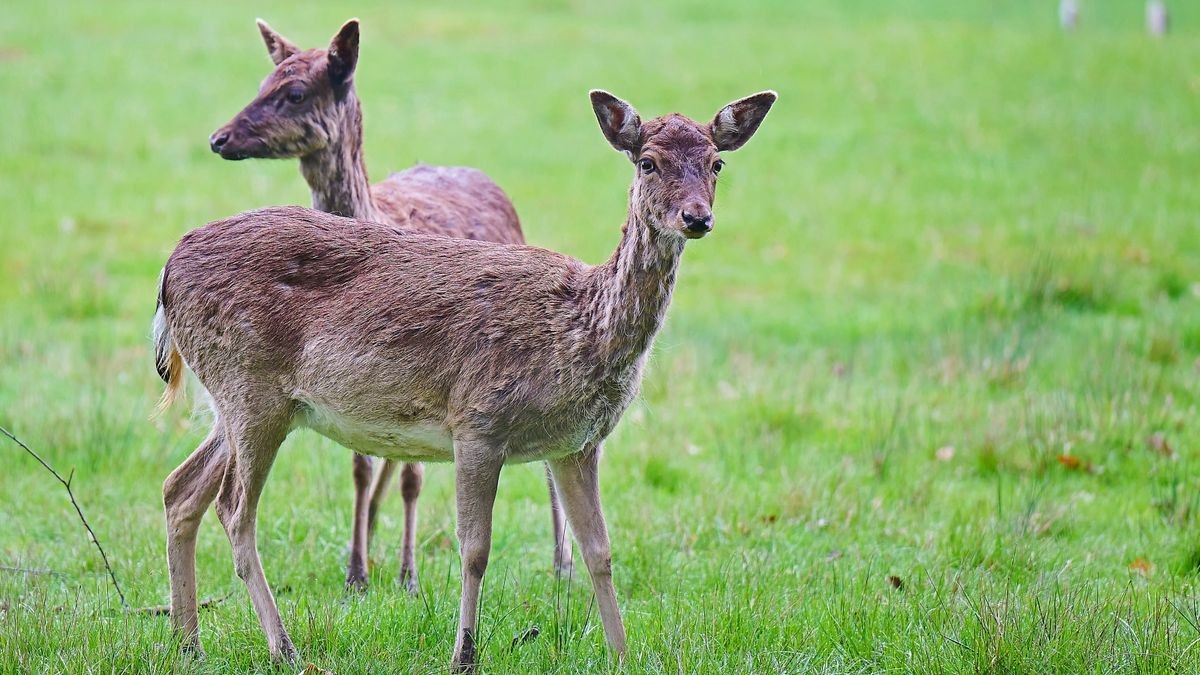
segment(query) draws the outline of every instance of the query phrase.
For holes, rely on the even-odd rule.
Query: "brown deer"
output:
[[[598,472],[602,444],[636,394],[649,348],[665,317],[686,241],[702,237],[714,227],[711,210],[723,151],[734,151],[750,139],[776,99],[774,92],[758,93],[723,107],[707,125],[674,113],[643,123],[633,107],[608,93],[594,90],[590,97],[603,133],[635,166],[628,213],[619,245],[609,261],[594,267],[545,249],[415,234],[391,225],[354,221],[298,207],[266,208],[211,223],[185,235],[166,263],[160,282],[154,329],[158,370],[167,384],[163,406],[180,393],[186,364],[206,389],[217,417],[211,434],[164,483],[173,621],[187,648],[200,651],[195,580],[196,525],[212,500],[232,545],[236,573],[244,580],[274,658],[295,661],[296,654],[265,578],[256,546],[256,512],[261,493],[280,444],[293,428],[308,427],[359,453],[406,461],[453,461],[462,575],[461,605],[452,668],[471,671],[476,661],[477,608],[491,545],[492,510],[503,465],[546,460],[588,569],[608,645],[619,656],[627,644],[612,581],[609,539],[600,503]]]
[[[370,185],[363,159],[362,114],[353,79],[359,50],[359,22],[353,18],[342,26],[327,49],[300,50],[260,19],[256,22],[275,68],[262,85],[255,99],[209,138],[212,150],[227,159],[300,157],[301,172],[311,188],[313,208],[354,219],[395,224],[423,232],[503,243],[525,243],[518,218],[508,196],[482,172],[471,168],[418,166],[393,175],[375,186]],[[347,589],[364,590],[368,584],[367,557],[378,511],[397,462],[388,459],[372,481],[372,460],[356,453],[353,468],[355,491],[354,514],[346,580]],[[400,581],[411,594],[418,590],[415,556],[417,501],[425,474],[420,463],[404,462],[400,482],[405,511]],[[569,572],[572,560],[564,520],[551,480],[549,487],[555,543],[554,566],[559,575]]]

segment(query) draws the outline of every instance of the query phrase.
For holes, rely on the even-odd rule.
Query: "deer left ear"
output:
[[[744,145],[754,134],[778,97],[776,92],[767,90],[747,97],[731,103],[720,110],[712,121],[710,128],[715,143],[719,151],[733,151]]]
[[[345,23],[332,40],[328,52],[328,70],[330,78],[335,86],[340,86],[350,81],[356,68],[359,50],[359,23],[357,19],[351,19]]]

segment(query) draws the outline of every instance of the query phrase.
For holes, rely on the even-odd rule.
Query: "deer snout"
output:
[[[224,128],[222,128],[213,133],[210,137],[210,147],[213,152],[219,154],[224,146],[228,141],[230,136],[229,132]]]
[[[710,209],[706,207],[698,205],[692,205],[685,208],[681,211],[681,218],[683,222],[685,230],[685,235],[691,238],[698,238],[703,236],[712,230],[713,224],[713,216]]]
[[[256,146],[247,143],[243,132],[239,132],[238,128],[233,122],[216,130],[209,138],[210,147],[212,151],[227,160],[242,160],[252,156],[259,156],[254,151]]]

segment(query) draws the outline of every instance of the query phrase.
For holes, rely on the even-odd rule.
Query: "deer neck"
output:
[[[609,368],[622,373],[637,365],[649,349],[655,336],[663,323],[675,284],[677,268],[684,246],[682,238],[659,232],[650,213],[635,208],[632,202],[619,247],[608,261],[596,268],[596,291],[592,298],[591,316],[597,354]]]
[[[382,222],[371,196],[370,186],[363,157],[361,106],[352,89],[343,101],[334,107],[327,122],[337,130],[337,136],[328,146],[301,158],[301,172],[311,188],[313,209],[345,217]]]

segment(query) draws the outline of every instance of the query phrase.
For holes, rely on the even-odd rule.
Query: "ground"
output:
[[[74,2],[8,2],[0,31],[0,421],[75,480],[73,486],[134,608],[167,601],[161,481],[204,437],[206,419],[186,406],[150,422],[159,389],[148,335],[158,269],[185,230],[246,209],[309,200],[295,161],[226,163],[208,151],[206,136],[248,102],[270,65],[253,22],[257,14],[302,46],[322,45],[352,13],[363,21],[358,87],[365,107],[367,164],[375,179],[418,162],[480,166],[511,193],[531,243],[601,262],[617,244],[632,167],[603,140],[587,102],[589,88],[608,88],[650,116],[677,111],[705,120],[727,101],[771,87],[781,98],[754,140],[726,158],[712,236],[688,245],[668,323],[655,348],[641,396],[607,444],[602,476],[617,586],[631,641],[624,672],[1195,672],[1200,669],[1200,426],[1200,125],[1200,11],[1173,1],[1175,33],[1161,41],[1145,35],[1141,2],[1086,2],[1078,31],[1060,32],[1054,2],[787,1],[690,6],[682,2],[398,4]],[[298,433],[285,444],[267,487],[258,532],[264,565],[303,660],[337,673],[442,670],[450,658],[459,589],[450,467],[430,465],[421,507],[419,599],[398,591],[399,495],[385,505],[366,597],[344,597],[342,579],[352,494],[350,453],[312,434]],[[199,546],[200,597],[230,598],[200,614],[208,658],[197,662],[176,653],[166,617],[123,611],[61,486],[16,446],[0,438],[0,672],[268,672],[268,652],[215,517],[205,519]],[[481,620],[481,663],[487,672],[579,672],[611,668],[586,578],[555,583],[543,473],[537,465],[510,467],[502,478]]]

